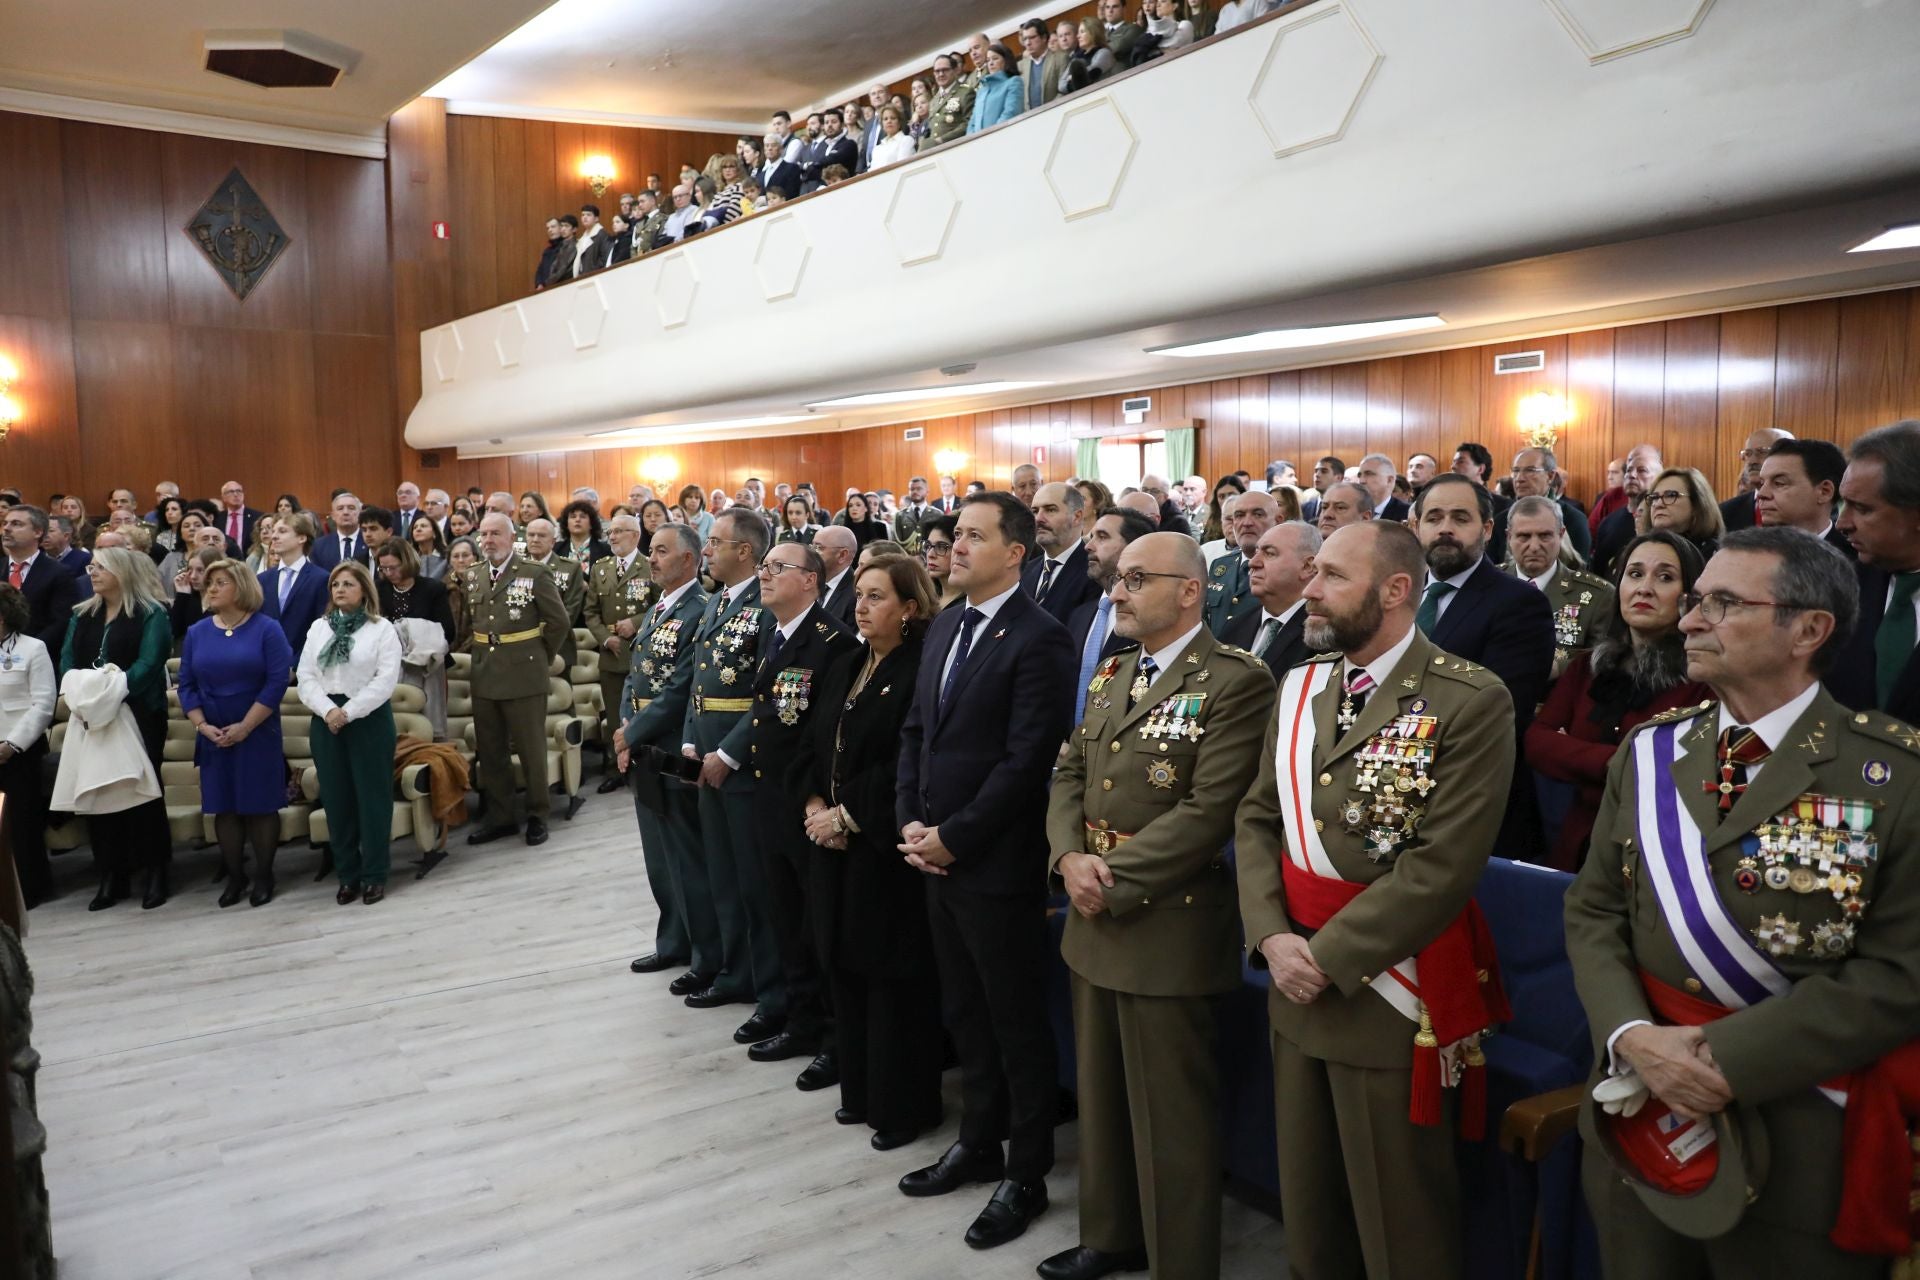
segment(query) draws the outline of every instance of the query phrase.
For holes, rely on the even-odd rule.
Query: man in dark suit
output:
[[[38,507],[24,504],[11,507],[0,522],[0,546],[8,555],[8,581],[24,595],[30,614],[29,633],[45,643],[57,664],[74,606],[82,596],[71,571],[40,551],[48,526],[48,515]]]
[[[1795,438],[1789,432],[1776,428],[1762,428],[1751,433],[1744,441],[1739,455],[1742,466],[1742,491],[1719,504],[1722,518],[1727,533],[1753,527],[1760,523],[1755,508],[1762,466],[1774,443]]]
[[[218,525],[231,543],[243,550],[250,548],[254,527],[263,512],[246,506],[244,486],[238,481],[228,481],[222,487]]]
[[[66,516],[49,515],[47,532],[42,541],[43,551],[68,570],[82,585],[82,597],[91,593],[91,587],[86,585],[85,570],[92,557],[88,551],[73,544],[73,521]]]
[[[335,494],[330,508],[332,532],[323,534],[317,539],[310,553],[315,564],[328,571],[347,558],[371,567],[369,547],[360,529],[361,501],[351,492],[343,491]]]
[[[328,571],[311,559],[315,540],[311,516],[302,513],[278,522],[268,546],[274,560],[260,569],[258,576],[263,598],[262,613],[278,621],[297,660],[313,623],[326,614],[330,603],[326,583]]]
[[[746,158],[751,168],[751,174],[760,184],[764,192],[780,190],[787,199],[796,198],[800,191],[801,179],[799,166],[784,159],[784,148],[772,150],[759,141],[747,138],[743,143]]]
[[[1360,463],[1358,480],[1373,502],[1375,519],[1404,523],[1409,511],[1408,504],[1393,493],[1396,476],[1394,461],[1385,454],[1374,453],[1365,456]]]
[[[850,631],[853,626],[854,578],[853,568],[858,552],[858,541],[850,529],[839,525],[829,525],[817,531],[811,544],[822,560],[824,577],[821,588],[823,609]]]
[[[880,110],[889,102],[889,93],[885,84],[875,84],[870,87],[867,100],[873,109],[873,115],[861,129],[858,141],[859,168],[854,172],[864,172],[872,167],[872,154],[874,148],[883,136]]]
[[[1664,465],[1658,446],[1641,444],[1633,447],[1626,456],[1622,485],[1627,503],[1609,515],[1595,528],[1589,568],[1600,577],[1611,579],[1614,559],[1635,535],[1634,508],[1663,469]]]
[[[1088,553],[1084,538],[1085,496],[1074,486],[1056,482],[1042,486],[1036,493],[1032,504],[1039,556],[1022,565],[1021,588],[1064,626],[1081,606],[1093,600],[1100,589],[1088,572]]]
[[[1878,710],[1909,723],[1920,723],[1920,661],[1916,661],[1916,646],[1920,644],[1920,515],[1920,420],[1909,419],[1873,430],[1853,442],[1840,490],[1843,505],[1836,525],[1858,554],[1860,619],[1850,639],[1823,679],[1834,697],[1855,711]]]
[[[1585,514],[1571,500],[1553,495],[1554,483],[1559,474],[1555,456],[1550,449],[1530,448],[1518,452],[1513,461],[1510,479],[1516,501],[1528,497],[1541,497],[1554,501],[1561,509],[1565,538],[1585,563],[1592,551],[1592,538]],[[1498,541],[1504,549],[1507,544],[1509,512],[1500,512],[1497,518]],[[1493,554],[1497,563],[1505,563],[1504,554]]]
[[[813,191],[824,185],[822,174],[825,168],[835,164],[843,165],[849,174],[855,173],[859,160],[859,147],[854,139],[845,134],[842,112],[835,107],[823,112],[823,135],[810,146],[801,164],[802,194]]]
[[[951,515],[958,512],[960,501],[957,478],[950,475],[941,475],[938,480],[940,490],[938,498],[932,503],[941,514]]]
[[[1834,518],[1847,464],[1846,455],[1839,447],[1825,440],[1797,440],[1788,436],[1771,446],[1752,490],[1755,525],[1796,527],[1830,543],[1851,561],[1856,558],[1853,546],[1838,529]]]
[[[896,809],[908,862],[929,876],[928,904],[945,1020],[961,1061],[963,1113],[958,1139],[936,1164],[905,1175],[900,1190],[911,1196],[944,1195],[968,1183],[999,1182],[993,1196],[966,1234],[968,1245],[983,1249],[1014,1239],[1046,1207],[1057,1093],[1055,1054],[1041,981],[1048,943],[1044,923],[1047,790],[1073,705],[1074,654],[1063,627],[1018,589],[1024,552],[1035,536],[1032,512],[1009,492],[986,492],[966,500],[957,521],[950,585],[966,597],[934,621],[902,738]],[[1004,1161],[999,1142],[1011,1139]]]
[[[1524,580],[1502,573],[1487,553],[1492,529],[1492,506],[1488,490],[1466,478],[1452,474],[1436,477],[1415,501],[1415,528],[1426,554],[1429,577],[1415,623],[1441,650],[1490,670],[1506,684],[1514,705],[1516,740],[1520,740],[1548,689],[1556,645],[1552,609],[1545,594]],[[1511,858],[1534,857],[1542,840],[1530,772],[1522,761],[1516,762],[1498,853]]]
[[[1315,527],[1298,521],[1278,524],[1261,535],[1249,563],[1249,590],[1261,607],[1237,617],[1220,638],[1223,642],[1247,649],[1265,661],[1277,681],[1293,666],[1314,654],[1303,637],[1306,618],[1301,592],[1314,573],[1313,559],[1323,540]]]
[[[1109,508],[1095,519],[1086,539],[1087,571],[1098,593],[1078,607],[1066,623],[1078,660],[1075,688],[1074,724],[1084,717],[1088,685],[1100,661],[1135,647],[1135,642],[1119,634],[1114,626],[1113,601],[1109,594],[1118,571],[1120,553],[1134,541],[1156,531],[1155,524],[1140,512],[1119,508]]]

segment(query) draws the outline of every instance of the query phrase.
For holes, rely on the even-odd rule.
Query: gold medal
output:
[[[1824,881],[1809,867],[1795,867],[1788,873],[1788,886],[1795,894],[1809,894],[1824,886]]]
[[[731,686],[737,682],[738,676],[737,670],[732,667],[722,667],[719,673],[720,680],[725,685]]]
[[[1150,784],[1157,789],[1172,789],[1177,780],[1177,772],[1175,767],[1170,761],[1156,760],[1147,765],[1147,777]]]

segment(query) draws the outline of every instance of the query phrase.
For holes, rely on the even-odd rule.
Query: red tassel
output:
[[[1487,1069],[1477,1039],[1468,1043],[1462,1082],[1461,1109],[1458,1129],[1460,1136],[1470,1141],[1479,1141],[1485,1136],[1487,1103]]]
[[[1438,1043],[1429,1018],[1423,1005],[1419,1031],[1414,1038],[1414,1046],[1409,1117],[1412,1123],[1422,1125],[1439,1125],[1442,1117],[1443,1068]]]

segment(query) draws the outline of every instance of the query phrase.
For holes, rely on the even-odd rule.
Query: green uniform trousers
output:
[[[755,833],[752,789],[698,787],[698,821],[722,948],[723,966],[714,984],[726,993],[753,998],[758,1012],[774,1020],[787,1017],[786,990]]]
[[[633,795],[643,858],[650,890],[658,908],[654,948],[655,955],[686,962],[699,971],[697,952],[690,937],[683,889],[675,883],[666,817],[641,800],[630,775],[627,788]],[[644,767],[635,763],[630,769]]]
[[[1826,1236],[1774,1225],[1749,1212],[1725,1237],[1703,1241],[1681,1236],[1656,1219],[1604,1157],[1590,1146],[1583,1153],[1582,1185],[1596,1226],[1604,1276],[1626,1280],[1746,1280],[1751,1277],[1795,1277],[1799,1280],[1863,1280],[1887,1275],[1891,1259],[1842,1252]]]
[[[472,698],[473,722],[483,804],[482,827],[515,825],[512,753],[519,752],[526,793],[527,817],[546,819],[550,811],[549,779],[547,769],[546,694],[510,699]]]
[[[315,716],[309,731],[311,751],[318,777],[320,799],[327,818],[334,865],[340,884],[386,884],[390,872],[389,852],[395,791],[394,762],[397,733],[390,703],[345,726],[337,735],[328,729],[323,718]],[[334,695],[337,702],[345,703],[344,696]]]
[[[1305,1280],[1394,1280],[1415,1275],[1423,1280],[1453,1280],[1464,1274],[1461,1200],[1454,1158],[1455,1106],[1449,1100],[1439,1126],[1414,1125],[1408,1118],[1412,1070],[1368,1069],[1309,1057],[1276,1033],[1272,1036],[1282,1214],[1286,1225],[1290,1275]]]
[[[1083,1245],[1109,1254],[1146,1250],[1155,1280],[1217,1280],[1220,1271],[1223,1162],[1218,1114],[1218,1076],[1214,1047],[1214,998],[1205,996],[1141,996],[1097,986],[1076,973],[1070,973],[1078,1092],[1080,1149],[1080,1238]]]

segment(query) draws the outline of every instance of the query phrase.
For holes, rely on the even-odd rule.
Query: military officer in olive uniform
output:
[[[1274,680],[1263,662],[1243,650],[1223,645],[1202,627],[1207,567],[1193,539],[1181,533],[1152,533],[1124,548],[1113,593],[1115,633],[1139,642],[1139,649],[1104,660],[1088,687],[1087,711],[1054,778],[1047,811],[1052,873],[1072,901],[1062,945],[1072,984],[1081,1137],[1080,1246],[1044,1260],[1037,1270],[1047,1280],[1083,1280],[1119,1269],[1150,1269],[1161,1280],[1219,1276],[1221,1171],[1213,998],[1240,984],[1234,873],[1223,860],[1237,805],[1252,779],[1261,735],[1272,714]]]
[[[481,828],[467,838],[475,846],[519,831],[514,818],[512,754],[520,757],[526,792],[526,843],[537,846],[546,840],[550,797],[548,786],[546,716],[551,662],[570,637],[570,624],[551,574],[514,553],[511,520],[493,512],[481,521],[478,536],[484,559],[466,570],[463,585],[472,658],[470,681],[483,808]]]
[[[1546,497],[1527,497],[1517,500],[1508,511],[1508,573],[1530,580],[1547,595],[1552,608],[1556,642],[1551,678],[1558,679],[1575,653],[1591,648],[1617,606],[1614,588],[1604,579],[1571,566],[1566,560],[1564,515],[1558,503]]]
[[[554,551],[558,534],[555,523],[543,517],[529,522],[525,530],[526,559],[547,569],[561,595],[568,620],[569,630],[560,655],[569,670],[576,664],[578,652],[577,638],[572,634],[572,629],[581,625],[583,608],[587,593],[587,574],[584,567],[570,557]]]
[[[655,534],[648,562],[658,599],[641,617],[633,640],[629,670],[614,706],[618,727],[614,740],[617,767],[633,779],[642,853],[651,891],[659,910],[654,951],[630,962],[634,972],[656,972],[684,963],[688,969],[670,984],[670,991],[680,996],[708,987],[722,965],[718,922],[699,839],[693,793],[680,781],[662,778],[651,762],[652,748],[677,756],[695,661],[694,637],[708,599],[697,578],[700,556],[698,535],[686,525],[669,524]]]
[[[1214,561],[1210,567],[1207,583],[1206,626],[1211,633],[1220,638],[1238,620],[1251,612],[1257,616],[1262,606],[1251,590],[1249,562],[1261,536],[1277,521],[1278,505],[1270,494],[1250,491],[1237,499],[1228,534],[1236,543],[1236,549]]]
[[[623,514],[610,519],[605,531],[613,554],[591,564],[581,622],[592,636],[597,650],[606,734],[602,740],[609,744],[607,777],[598,788],[602,794],[619,789],[626,783],[612,767],[611,731],[624,720],[620,698],[630,666],[631,650],[641,619],[653,602],[656,593],[647,559],[638,552],[640,529],[635,516]]]
[[[1453,1084],[1484,1085],[1478,1037],[1506,1013],[1492,977],[1499,967],[1476,927],[1473,889],[1498,837],[1507,792],[1516,746],[1511,696],[1492,673],[1441,652],[1413,626],[1425,561],[1415,534],[1398,522],[1366,521],[1338,529],[1323,544],[1306,588],[1308,645],[1334,653],[1294,667],[1283,678],[1252,787],[1236,815],[1236,861],[1248,959],[1269,969],[1281,1197],[1292,1270],[1302,1276],[1459,1277],[1463,1270],[1459,1184],[1454,1167]]]
[[[789,542],[766,551],[759,578],[769,634],[753,680],[750,752],[755,792],[756,836],[772,931],[778,948],[787,996],[786,1029],[749,1049],[755,1060],[772,1061],[805,1055],[819,1055],[801,1080],[802,1088],[818,1088],[837,1081],[837,1067],[830,1043],[827,989],[811,934],[806,894],[813,848],[805,833],[805,802],[812,790],[804,778],[789,778],[789,767],[810,729],[811,716],[819,712],[814,691],[817,678],[834,658],[860,642],[820,604],[820,588],[826,577],[820,555],[808,546]]]
[[[930,103],[926,145],[933,146],[964,136],[971,120],[976,90],[965,78],[952,55],[942,54],[934,60],[933,69],[937,87]]]
[[[738,1043],[751,1044],[772,1038],[786,1026],[786,997],[754,828],[755,784],[750,767],[752,683],[771,628],[761,604],[757,568],[770,543],[766,523],[747,508],[727,510],[715,518],[706,547],[708,572],[717,584],[698,629],[692,687],[681,736],[683,754],[702,763],[697,798],[700,835],[720,928],[723,962],[710,987],[687,996],[689,1007],[711,1008],[733,1003],[756,1003],[756,1013],[734,1033]]]
[[[1787,526],[1731,533],[1704,569],[1682,620],[1691,677],[1709,684],[1718,699],[1642,725],[1614,758],[1588,858],[1566,899],[1566,942],[1596,1048],[1595,1093],[1583,1108],[1586,1195],[1597,1223],[1603,1263],[1609,1276],[1884,1276],[1888,1259],[1849,1250],[1907,1229],[1909,1113],[1867,1106],[1881,1080],[1912,1097],[1920,1003],[1920,731],[1880,713],[1847,711],[1819,683],[1859,615],[1855,579],[1842,555],[1813,535]]]

